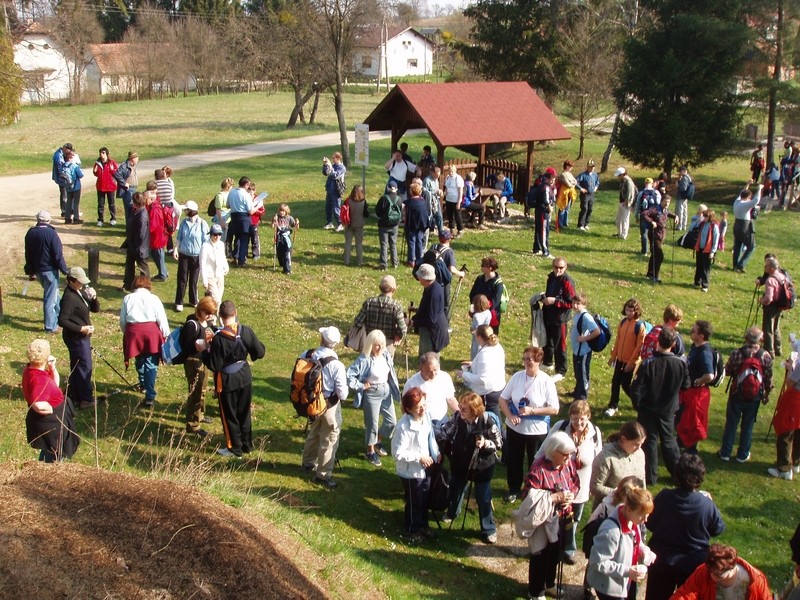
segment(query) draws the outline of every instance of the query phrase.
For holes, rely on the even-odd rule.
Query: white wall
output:
[[[67,62],[62,54],[55,48],[51,37],[44,34],[27,34],[23,40],[14,46],[14,61],[24,71],[33,71],[46,70],[42,75],[44,83],[41,96],[31,89],[25,89],[20,100],[24,104],[46,102],[69,97],[69,73]]]
[[[393,77],[413,75],[428,75],[432,73],[433,59],[432,46],[420,36],[410,31],[406,31],[388,41],[387,52],[389,77]],[[370,77],[377,77],[379,70],[380,50],[360,47],[356,49],[354,61],[354,70],[362,75]]]

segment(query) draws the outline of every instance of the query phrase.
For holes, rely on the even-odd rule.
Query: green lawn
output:
[[[162,100],[107,103],[77,106],[58,105],[22,107],[18,123],[0,129],[0,162],[3,166],[3,176],[46,171],[50,169],[52,155],[59,145],[68,142],[73,143],[84,164],[91,164],[97,156],[99,147],[107,146],[114,160],[122,163],[130,150],[138,151],[142,159],[147,159],[307,135],[337,130],[337,123],[331,95],[321,96],[316,123],[312,125],[299,125],[288,131],[285,126],[293,106],[293,94],[281,91],[274,93],[267,92],[167,98]],[[370,93],[347,94],[346,115],[348,124],[362,122],[381,97]]]
[[[288,202],[302,226],[296,237],[295,273],[290,279],[271,269],[269,229],[261,227],[264,256],[258,264],[230,273],[225,289],[238,306],[242,322],[252,326],[267,347],[267,358],[254,364],[254,431],[260,446],[259,463],[234,467],[210,456],[222,439],[218,421],[209,426],[215,438],[207,445],[181,438],[185,381],[180,367],[162,367],[158,378],[159,396],[152,418],[134,409],[140,397],[124,391],[120,378],[100,359],[95,363],[98,392],[111,394],[108,408],[102,407],[96,433],[88,414],[81,413],[78,427],[85,441],[75,460],[94,465],[93,438],[97,433],[100,466],[152,476],[170,476],[192,481],[231,504],[258,513],[305,541],[332,566],[323,575],[323,586],[359,597],[366,588],[391,598],[512,598],[524,590],[505,576],[482,569],[476,559],[464,557],[467,548],[477,537],[476,517],[469,517],[466,532],[444,532],[437,543],[415,548],[406,545],[400,535],[403,497],[390,458],[377,471],[363,459],[363,416],[346,402],[339,458],[343,469],[334,472],[341,488],[330,494],[310,484],[298,466],[305,433],[288,400],[288,380],[296,354],[318,344],[317,328],[334,323],[345,333],[364,298],[377,293],[377,233],[373,219],[365,234],[366,266],[362,269],[342,266],[342,236],[320,229],[324,223],[323,178],[320,173],[320,150],[236,162],[175,173],[179,199],[200,198],[203,210],[224,176],[248,175],[270,194],[268,216],[278,202]],[[797,213],[767,213],[757,223],[758,248],[745,276],[730,271],[730,253],[720,254],[712,273],[710,294],[691,288],[694,266],[690,251],[676,250],[673,270],[669,248],[660,286],[654,287],[643,278],[647,265],[639,254],[635,225],[627,242],[610,238],[616,206],[616,181],[605,175],[589,233],[569,229],[551,237],[552,253],[566,256],[578,287],[589,294],[589,308],[616,322],[625,299],[635,295],[645,307],[645,319],[658,323],[664,306],[673,301],[685,310],[684,337],[693,319],[708,318],[716,330],[711,342],[727,356],[741,342],[753,293],[753,278],[760,273],[760,255],[773,250],[792,271],[800,256],[793,239],[799,222]],[[713,456],[720,444],[725,408],[724,387],[713,390],[710,438],[699,445],[709,473],[704,488],[712,493],[729,526],[721,540],[736,546],[744,557],[767,573],[773,586],[783,586],[789,565],[788,540],[799,519],[797,483],[768,479],[765,471],[775,460],[774,439],[763,441],[775,401],[760,411],[751,463],[723,463]],[[484,255],[496,256],[512,298],[502,337],[509,374],[518,369],[529,331],[528,297],[542,289],[551,265],[530,255],[532,228],[519,218],[516,227],[469,233],[453,244],[459,264],[466,263],[471,271],[454,313],[452,344],[443,354],[443,367],[452,373],[469,353],[468,288]],[[24,444],[24,405],[18,383],[26,345],[40,330],[41,310],[38,288],[22,298],[20,277],[5,290],[5,318],[0,329],[7,351],[0,366],[5,407],[1,417],[0,454],[6,460],[32,459],[36,453]],[[95,346],[114,367],[122,370],[118,324],[122,263],[120,230],[85,228],[101,252],[101,280],[97,285],[104,309],[95,319]],[[697,173],[698,193],[695,201],[729,205],[747,173],[746,160],[725,162]],[[593,359],[591,400],[597,422],[606,436],[635,414],[624,397],[621,414],[611,420],[603,416],[611,377],[607,350]],[[368,202],[373,206],[386,177],[379,164],[390,149],[387,141],[372,144],[373,165],[367,170]],[[575,143],[558,143],[537,154],[537,169],[574,157]],[[405,269],[396,271],[402,305],[420,300],[421,288]],[[170,281],[156,286],[174,326],[185,318],[171,311],[177,266],[170,260]],[[499,467],[494,482],[496,517],[507,523],[510,510],[499,498],[505,488],[505,472]],[[791,311],[783,323],[784,336],[798,328],[798,311]],[[592,137],[587,145],[589,154],[598,160],[605,140]],[[400,377],[406,379],[405,356],[401,350],[395,359]],[[59,340],[52,342],[63,367],[68,355]],[[151,132],[142,131],[142,147],[157,147]],[[426,138],[410,138],[411,152],[417,155]],[[177,138],[168,153],[194,144]],[[558,390],[568,392],[573,384],[571,372]],[[356,357],[350,350],[340,352],[346,365]],[[417,340],[411,337],[412,368]],[[86,262],[81,253],[72,262]],[[112,130],[107,139],[119,139]]]

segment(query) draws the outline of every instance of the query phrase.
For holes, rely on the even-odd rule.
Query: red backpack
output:
[[[174,232],[176,228],[176,219],[174,211],[171,205],[169,206],[162,205],[164,226],[164,229],[168,236],[171,236]]]
[[[746,402],[760,401],[764,394],[763,377],[763,365],[761,359],[764,353],[764,349],[760,349],[750,357],[746,356],[739,369],[733,382],[732,393],[736,398]],[[741,350],[744,356],[744,349]]]
[[[652,328],[649,333],[647,333],[642,343],[640,356],[642,360],[645,360],[652,357],[658,346],[658,338],[663,326],[661,325],[657,325]]]
[[[350,211],[349,198],[343,202],[340,208],[340,215],[339,215],[342,226],[350,226],[351,222]]]

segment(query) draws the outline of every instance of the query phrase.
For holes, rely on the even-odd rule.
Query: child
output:
[[[718,251],[725,252],[725,236],[727,231],[728,225],[727,217],[728,213],[725,211],[721,211],[718,225],[719,227],[719,234]]]
[[[249,231],[250,234],[252,257],[254,261],[260,258],[261,254],[260,240],[258,232],[258,225],[260,224],[262,215],[266,212],[263,203],[259,203],[256,207],[256,211],[251,216],[251,223]],[[251,181],[249,185],[248,190],[255,201],[257,194],[255,182]]]
[[[573,365],[576,381],[575,389],[569,395],[578,400],[584,400],[588,399],[590,365],[593,351],[587,342],[599,336],[601,332],[594,319],[586,309],[587,297],[584,292],[578,292],[573,299],[573,308],[575,312],[573,319],[570,337],[573,356]]]
[[[272,226],[275,231],[275,235],[274,242],[278,261],[283,270],[284,274],[291,275],[291,250],[293,245],[291,236],[293,231],[299,228],[299,221],[290,216],[290,209],[288,205],[284,203],[279,206],[277,213],[273,218],[272,222]]]
[[[691,218],[689,230],[691,230],[700,225],[705,219],[705,213],[709,208],[704,204],[700,204],[695,215]]]
[[[349,267],[350,261],[352,244],[354,237],[355,239],[357,266],[363,266],[363,232],[366,219],[369,215],[364,193],[361,185],[355,185],[352,189],[350,194],[345,201],[349,209],[350,219],[349,223],[345,226],[344,237],[344,265]]]
[[[655,560],[655,554],[644,544],[641,532],[641,527],[653,509],[653,495],[645,489],[637,488],[628,492],[622,505],[616,508],[601,525],[594,539],[588,565],[587,576],[588,583],[596,589],[601,600],[636,599],[637,582],[644,580],[647,572],[647,566]]]
[[[622,311],[624,317],[618,327],[608,364],[613,367],[610,402],[604,414],[608,417],[613,417],[618,411],[620,388],[631,398],[630,387],[634,372],[640,357],[642,344],[646,333],[644,323],[639,321],[642,311],[640,304],[635,298],[631,298],[624,305]]]
[[[472,321],[470,329],[472,336],[472,340],[470,357],[474,361],[479,349],[479,344],[476,337],[476,330],[482,325],[489,325],[491,320],[491,312],[488,298],[483,294],[477,294],[473,300],[472,309]]]
[[[765,176],[765,187],[762,193],[764,194],[769,193],[771,199],[776,199],[780,185],[780,171],[775,163],[773,162],[770,167]]]

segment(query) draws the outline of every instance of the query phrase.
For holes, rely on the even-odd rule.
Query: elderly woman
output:
[[[145,394],[142,404],[145,408],[152,408],[156,397],[155,385],[162,344],[170,332],[169,326],[163,305],[159,297],[151,293],[152,285],[149,278],[142,274],[133,279],[132,292],[123,298],[120,314],[120,327],[123,333],[123,351],[125,364],[127,369],[131,357],[135,357],[135,364],[138,375],[139,383]]]
[[[497,270],[499,266],[497,260],[491,257],[486,257],[481,260],[481,270],[482,274],[477,277],[473,285],[469,295],[471,306],[470,314],[472,313],[475,299],[478,294],[484,294],[489,300],[491,305],[492,317],[490,324],[493,328],[495,333],[499,335],[501,318],[500,305],[503,292],[503,283]]]
[[[516,502],[522,485],[524,473],[529,471],[535,456],[548,434],[550,421],[550,416],[558,414],[559,404],[556,389],[551,377],[540,369],[543,353],[543,349],[530,346],[524,350],[523,357],[524,370],[515,373],[501,393],[499,401],[500,408],[505,417],[506,427],[506,443],[504,455],[507,472],[508,493],[505,499],[509,502]],[[524,459],[527,452],[527,463]]]
[[[602,450],[602,436],[598,427],[591,423],[591,408],[586,400],[575,400],[569,407],[569,418],[557,422],[551,430],[549,436],[559,431],[567,433],[571,438],[576,447],[574,458],[581,487],[572,502],[572,508],[574,525],[564,541],[564,548],[563,561],[571,565],[575,564],[574,556],[577,549],[576,534],[585,504],[589,499],[590,481],[594,459]]]
[[[95,407],[94,391],[92,385],[93,367],[90,338],[94,331],[89,312],[99,312],[100,306],[95,290],[87,285],[91,282],[81,267],[74,267],[68,270],[66,287],[61,300],[58,324],[62,329],[62,338],[69,351],[70,363],[70,372],[66,393],[79,409]]]
[[[475,500],[478,507],[482,537],[485,543],[494,545],[497,541],[496,528],[491,499],[491,485],[496,459],[496,452],[503,446],[500,430],[493,417],[486,413],[481,397],[469,391],[459,398],[459,409],[450,420],[446,422],[436,434],[438,442],[450,448],[451,475],[449,493],[450,504],[443,522],[450,523],[460,512],[468,480],[474,482]]]
[[[402,483],[405,498],[404,521],[405,530],[411,535],[411,542],[418,543],[433,536],[428,524],[428,497],[430,486],[430,476],[426,470],[439,460],[439,450],[434,435],[432,423],[426,411],[425,394],[416,386],[403,395],[401,403],[404,414],[398,422],[392,441],[392,454],[396,461],[396,471]]]
[[[772,597],[766,576],[739,556],[735,548],[720,544],[712,544],[709,549],[705,563],[700,565],[681,587],[672,596],[672,600],[714,600],[718,598],[744,598],[748,600],[768,600]],[[725,589],[719,591],[718,585]]]
[[[635,476],[645,482],[645,461],[644,454],[641,448],[647,435],[644,429],[637,421],[629,421],[622,425],[619,432],[612,434],[593,462],[590,489],[593,499],[593,509],[597,507],[608,494],[612,493],[621,479],[630,475]]]
[[[726,527],[719,510],[707,493],[700,491],[705,475],[704,461],[697,455],[685,453],[680,456],[675,473],[677,488],[661,490],[655,499],[655,508],[647,523],[647,529],[651,530],[650,546],[658,558],[649,571],[646,600],[668,600],[673,593],[703,562],[707,554],[711,537],[721,535]]]
[[[653,500],[650,492],[640,487],[629,491],[621,505],[617,507],[601,525],[594,539],[587,570],[587,582],[597,590],[599,600],[637,600],[637,583],[644,580],[647,573],[647,567],[655,560],[655,555],[644,543],[642,527],[653,508]]]
[[[377,468],[381,466],[380,456],[387,456],[388,452],[383,447],[381,441],[391,439],[396,423],[396,419],[393,401],[400,398],[399,385],[392,358],[386,348],[386,338],[381,330],[375,329],[367,335],[360,355],[347,371],[348,386],[356,392],[354,406],[363,408],[365,429],[366,459]],[[382,415],[383,422],[379,430],[379,420]]]
[[[506,384],[505,369],[505,352],[492,328],[487,325],[480,325],[475,332],[475,338],[478,344],[478,351],[472,361],[462,363],[462,369],[456,372],[457,377],[461,378],[469,389],[482,397],[486,409],[496,415],[499,424],[500,418],[499,398]]]
[[[555,598],[561,597],[561,590],[556,590],[556,568],[560,560],[559,551],[567,522],[571,524],[572,512],[572,503],[579,491],[580,484],[574,457],[577,448],[570,435],[562,431],[558,431],[547,437],[539,449],[525,481],[523,496],[531,494],[535,504],[545,503],[552,516],[529,537],[529,545],[531,552],[529,563],[528,586],[529,598],[543,599],[546,593]]]
[[[73,456],[79,444],[79,437],[75,434],[74,411],[71,401],[65,397],[59,387],[60,379],[56,366],[56,360],[50,353],[50,345],[46,340],[36,339],[27,348],[28,363],[22,371],[22,391],[29,408],[26,418],[27,441],[32,447],[40,450],[39,461],[54,462]]]

